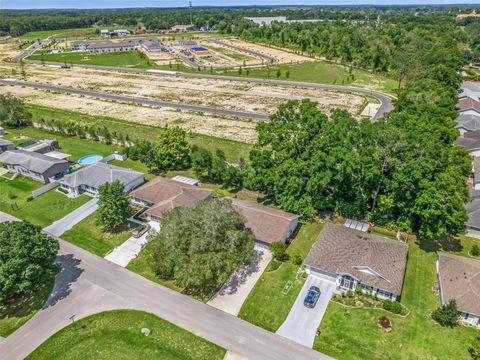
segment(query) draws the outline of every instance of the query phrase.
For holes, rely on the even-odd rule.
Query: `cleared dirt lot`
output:
[[[21,51],[19,48],[19,44],[16,42],[11,41],[13,42],[8,43],[0,44],[0,62],[2,61],[6,61],[18,55]]]
[[[342,108],[355,115],[360,113],[364,104],[364,97],[356,95],[311,89],[299,89],[288,87],[231,82],[222,80],[193,79],[158,75],[124,74],[112,71],[105,71],[75,68],[69,69],[61,69],[57,67],[34,65],[25,65],[27,80],[54,85],[122,95],[174,102],[179,102],[233,110],[270,114],[274,113],[279,105],[290,99],[300,100],[306,98],[316,101],[323,112],[330,113],[333,108]],[[0,73],[4,72],[5,76],[11,76],[11,69],[0,68]]]

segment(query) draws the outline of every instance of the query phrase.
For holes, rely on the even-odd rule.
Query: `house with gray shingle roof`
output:
[[[100,162],[87,166],[64,177],[58,181],[61,187],[72,195],[76,196],[86,192],[94,195],[98,194],[99,187],[103,184],[118,181],[124,185],[124,191],[127,193],[140,185],[144,182],[144,174],[130,169],[107,164],[105,163]]]
[[[461,320],[469,324],[476,326],[480,326],[480,260],[444,253],[439,253],[437,259],[437,268],[440,293],[440,299],[441,305],[445,305],[451,300],[455,300]]]
[[[68,161],[47,156],[43,154],[21,150],[8,150],[0,154],[0,162],[3,163],[3,167],[11,173],[22,175],[31,178],[31,179],[45,183],[49,182],[49,179],[62,175],[67,172],[69,165]]]
[[[459,130],[461,134],[472,131],[480,130],[480,114],[476,115],[472,114],[468,114],[460,113],[457,119],[457,122],[455,127]]]
[[[462,84],[461,88],[461,92],[459,96],[460,99],[466,98],[470,98],[475,100],[480,101],[480,83],[478,83],[470,81],[467,81]]]
[[[305,260],[307,274],[324,278],[336,283],[336,292],[341,294],[347,291],[355,291],[358,285],[362,287],[362,291],[373,294],[382,299],[397,300],[401,295],[407,258],[408,246],[403,242],[385,238],[362,231],[350,228],[340,224],[326,224]]]
[[[3,139],[0,138],[0,154],[8,150],[14,150],[14,144],[10,141]]]

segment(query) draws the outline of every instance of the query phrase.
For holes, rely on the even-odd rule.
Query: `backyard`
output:
[[[439,306],[439,297],[432,290],[432,286],[437,280],[435,265],[436,253],[432,251],[426,251],[424,244],[410,243],[409,248],[409,254],[401,302],[410,310],[410,314],[405,318],[380,310],[372,310],[352,308],[348,309],[331,301],[321,324],[321,336],[316,338],[314,345],[314,349],[340,359],[470,359],[467,349],[480,332],[471,327],[461,326],[454,328],[441,327],[430,318],[430,313]],[[383,315],[388,316],[393,324],[393,330],[389,333],[384,332],[377,327],[378,318]]]
[[[130,310],[115,310],[117,311],[104,312],[81,319],[57,332],[26,358],[31,360],[38,359],[142,359],[223,359],[225,350],[175,325],[152,314]],[[150,333],[147,337],[140,331],[144,328],[150,329]]]

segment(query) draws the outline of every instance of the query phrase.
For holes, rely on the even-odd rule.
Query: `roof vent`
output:
[[[369,229],[369,225],[365,223],[355,220],[349,219],[348,218],[344,224],[344,226],[351,229],[358,230],[363,232],[367,232]]]

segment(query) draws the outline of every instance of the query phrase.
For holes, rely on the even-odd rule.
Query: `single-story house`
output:
[[[116,29],[111,32],[111,36],[128,36],[130,35],[130,31],[125,29]]]
[[[465,148],[469,151],[472,156],[480,156],[480,130],[477,130],[473,131],[465,132],[463,135],[459,136],[455,142],[456,145],[461,146]]]
[[[53,151],[55,151],[59,149],[59,144],[57,140],[55,139],[45,139],[43,140],[34,140],[24,143],[18,145],[17,148],[23,150],[31,152],[35,152],[44,154]]]
[[[85,167],[64,177],[58,181],[61,187],[72,195],[79,195],[85,192],[95,195],[98,195],[99,187],[103,184],[118,181],[124,185],[124,192],[127,193],[140,185],[144,182],[144,174],[130,169],[107,164],[102,162],[99,162]]]
[[[474,100],[480,101],[480,83],[478,83],[470,81],[465,81],[464,83],[463,81],[461,88],[461,92],[459,96],[460,99],[466,98],[470,98]]]
[[[211,197],[212,191],[207,189],[162,177],[156,177],[131,193],[132,204],[148,207],[146,214],[149,219],[155,221],[159,222],[163,214],[167,211],[180,206],[194,206],[199,202],[207,199]]]
[[[469,115],[470,114],[479,116],[480,114],[480,101],[472,99],[473,98],[462,98],[458,101],[457,106],[457,112]]]
[[[358,285],[363,291],[376,296],[381,299],[398,300],[401,294],[406,266],[408,247],[404,242],[385,238],[362,231],[347,227],[341,224],[326,224],[305,260],[306,270],[308,274],[321,277],[337,284],[336,292],[340,294],[350,291],[355,291]]]
[[[439,253],[437,259],[437,269],[440,293],[441,306],[447,303],[452,299],[456,301],[457,306],[461,320],[472,325],[480,326],[480,260],[454,255],[443,253]]]
[[[0,154],[8,150],[14,150],[14,146],[12,142],[4,139],[0,139]]]
[[[291,213],[236,199],[232,198],[231,200],[234,209],[242,215],[245,219],[245,226],[253,232],[258,244],[265,246],[269,246],[272,242],[278,242],[285,243],[288,238],[293,235],[298,225],[299,216]]]
[[[175,25],[170,28],[169,32],[177,33],[186,32],[193,29],[193,27],[192,25],[188,25],[178,24],[180,25]]]
[[[469,219],[465,222],[467,229],[467,235],[475,237],[480,237],[480,190],[471,189],[470,194],[472,201],[465,204],[466,211]]]
[[[455,127],[459,130],[462,135],[466,133],[467,132],[473,131],[480,130],[480,114],[478,115],[460,113],[457,119],[457,122]]]
[[[22,150],[8,150],[0,154],[0,161],[7,170],[11,173],[22,175],[44,183],[49,182],[49,179],[57,177],[67,172],[69,167],[69,163],[62,159],[58,159],[44,155],[44,154]]]

